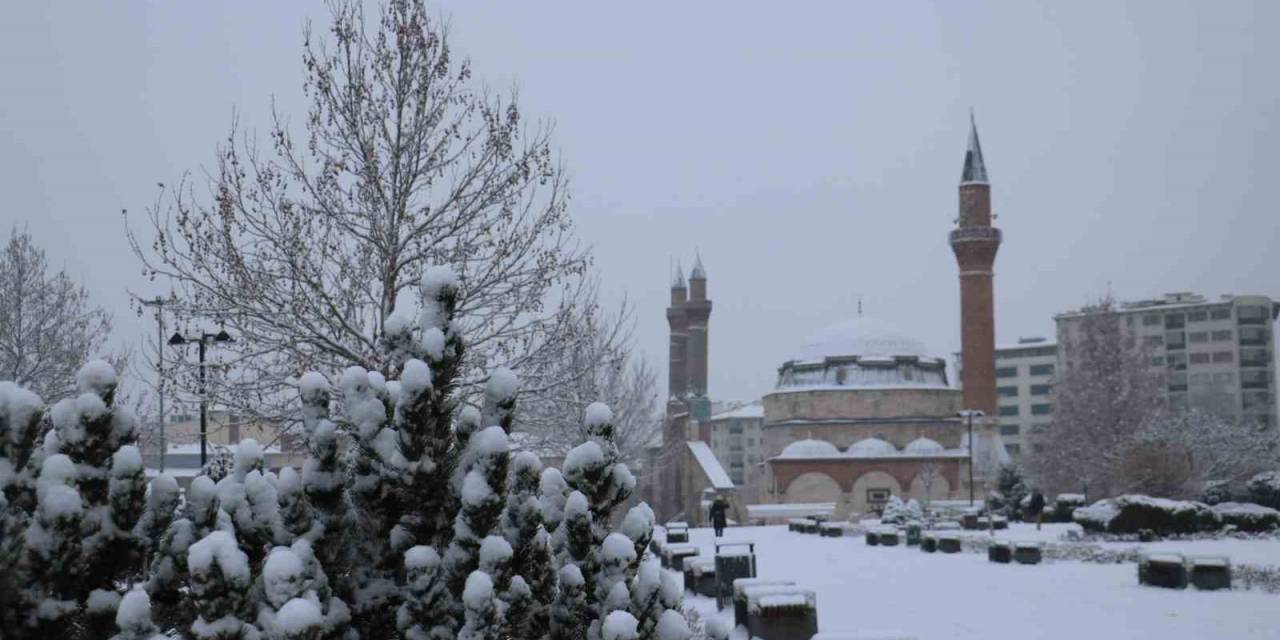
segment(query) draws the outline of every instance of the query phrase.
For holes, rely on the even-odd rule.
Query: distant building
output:
[[[710,434],[710,445],[716,457],[725,468],[729,477],[736,486],[743,487],[750,486],[755,475],[761,474],[761,452],[764,411],[760,400],[712,415],[708,421]],[[754,501],[753,496],[743,495],[748,502]]]
[[[1150,350],[1151,368],[1167,373],[1166,397],[1171,408],[1201,410],[1230,419],[1245,420],[1268,426],[1277,424],[1273,323],[1280,312],[1280,304],[1262,295],[1223,295],[1216,301],[1191,293],[1172,293],[1158,299],[1122,303],[1116,306],[1124,327]],[[1056,318],[1059,345],[1064,344],[1078,334],[1087,309],[1060,314]],[[1059,368],[1068,366],[1060,355]]]
[[[1008,453],[1014,459],[1019,458],[1026,443],[1023,434],[1049,425],[1052,411],[1050,397],[1058,356],[1057,344],[1044,338],[1022,338],[1017,344],[997,346],[995,353],[995,370],[999,425],[1001,435]]]

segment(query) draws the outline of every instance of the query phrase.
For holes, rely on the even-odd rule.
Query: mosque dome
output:
[[[830,325],[815,332],[792,354],[791,360],[799,362],[820,362],[829,357],[853,356],[876,357],[893,357],[898,356],[929,357],[927,350],[922,343],[900,331],[889,323],[869,317],[858,317]]]
[[[921,437],[907,444],[904,450],[905,454],[913,456],[932,456],[942,454],[946,449],[939,443],[931,439]]]
[[[841,456],[838,448],[829,442],[821,440],[805,439],[790,443],[784,448],[779,457],[784,458],[829,458]]]
[[[898,451],[894,445],[882,439],[872,437],[856,441],[845,454],[850,457],[868,458],[889,457],[897,455]]]
[[[889,388],[912,387],[948,388],[944,360],[931,356],[922,342],[909,336],[888,322],[866,317],[858,317],[828,326],[816,332],[797,348],[779,370],[778,389],[849,388]]]

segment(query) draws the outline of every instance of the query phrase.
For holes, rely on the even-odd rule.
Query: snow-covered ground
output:
[[[1055,562],[1031,566],[989,564],[984,554],[927,554],[914,547],[867,547],[861,537],[828,538],[790,532],[784,526],[729,528],[724,539],[754,539],[760,577],[790,579],[817,591],[819,630],[936,639],[1056,639],[1105,638],[1179,640],[1210,638],[1273,639],[1280,637],[1280,595],[1237,591],[1221,592],[1176,591],[1138,586],[1134,564],[1104,565],[1075,562]],[[1156,544],[1195,554],[1222,553],[1208,549],[1214,544],[1230,546],[1234,561],[1237,547],[1261,554],[1270,544],[1272,557],[1280,555],[1280,542],[1208,541]],[[686,594],[687,601],[705,615],[719,615],[732,625],[732,608],[716,614],[713,600]],[[713,536],[709,529],[693,529],[689,539],[709,558],[713,553]],[[1006,539],[1031,539],[1038,536],[1033,527],[1016,527]],[[1055,540],[1060,532],[1040,531],[1040,539]]]

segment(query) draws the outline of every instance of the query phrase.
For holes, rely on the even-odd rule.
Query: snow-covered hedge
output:
[[[1172,533],[1187,533],[1212,529],[1218,526],[1219,520],[1209,506],[1198,502],[1172,500],[1139,495],[1123,495],[1118,497],[1099,501],[1089,506],[1075,509],[1073,519],[1089,531],[1113,533],[1134,533],[1146,529],[1162,535]]]
[[[1065,493],[1057,495],[1053,504],[1053,510],[1050,518],[1052,522],[1065,523],[1069,523],[1074,521],[1074,513],[1076,509],[1086,504],[1086,497],[1081,494]]]
[[[1257,474],[1247,481],[1245,487],[1251,501],[1264,506],[1280,509],[1280,471],[1270,471]]]
[[[1223,525],[1232,525],[1242,531],[1256,532],[1280,529],[1280,511],[1256,504],[1231,502],[1223,502],[1210,508]]]

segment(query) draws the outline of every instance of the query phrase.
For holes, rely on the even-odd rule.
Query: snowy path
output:
[[[1136,639],[1185,640],[1209,638],[1280,639],[1280,596],[1244,591],[1224,592],[1171,591],[1137,586],[1135,566],[1062,562],[1033,566],[991,564],[983,554],[926,554],[913,547],[866,547],[861,537],[827,538],[790,532],[782,526],[738,528],[727,530],[725,538],[755,540],[760,577],[790,579],[816,589],[820,631],[852,631],[867,635],[903,635],[925,639]],[[691,529],[691,541],[709,558],[713,552],[711,530]],[[705,615],[715,611],[712,600],[686,594],[687,601]],[[719,613],[732,623],[732,610]]]

